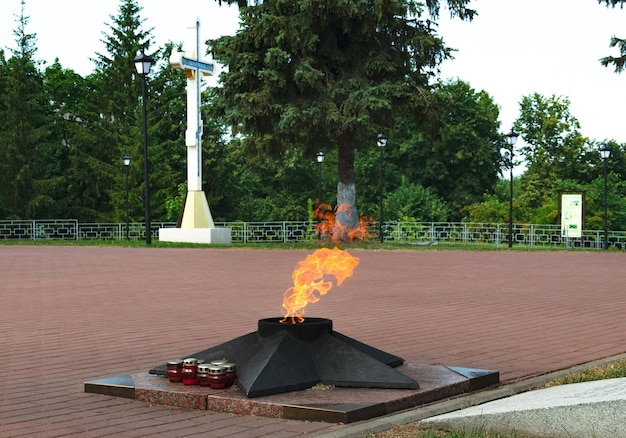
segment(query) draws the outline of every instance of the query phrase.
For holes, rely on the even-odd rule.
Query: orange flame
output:
[[[345,279],[353,275],[353,271],[359,263],[359,259],[336,247],[332,250],[325,248],[319,249],[298,263],[292,275],[294,286],[286,290],[283,295],[283,302],[282,306],[285,310],[285,316],[280,322],[300,323],[304,321],[304,308],[310,303],[315,303],[333,287],[332,281],[324,281],[325,275],[333,275],[337,281],[337,285],[341,285]]]
[[[370,237],[369,228],[369,223],[374,220],[364,215],[360,216],[356,228],[352,229],[347,229],[336,221],[336,215],[340,213],[350,213],[350,206],[347,204],[340,204],[337,208],[336,213],[330,204],[321,203],[313,213],[313,218],[320,220],[316,225],[316,230],[317,234],[335,241],[340,240],[344,240],[351,241],[355,239],[366,240]]]

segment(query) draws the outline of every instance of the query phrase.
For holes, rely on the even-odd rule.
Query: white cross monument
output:
[[[201,76],[211,76],[215,66],[200,59],[200,46],[199,21],[197,18],[195,26],[189,29],[195,30],[195,48],[188,42],[184,45],[185,53],[178,52],[171,54],[170,63],[174,68],[184,69],[187,79],[187,127],[185,135],[185,143],[187,147],[187,170],[188,190],[181,224],[181,228],[162,228],[159,232],[159,240],[174,242],[205,243],[231,243],[231,230],[227,228],[216,228],[213,221],[205,194],[202,190],[202,155],[201,151],[202,123],[200,108],[201,84]]]

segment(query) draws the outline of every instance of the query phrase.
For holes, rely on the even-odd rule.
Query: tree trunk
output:
[[[350,241],[353,230],[356,230],[358,223],[358,214],[356,204],[356,195],[354,165],[354,146],[352,133],[345,132],[340,135],[338,142],[338,175],[337,198],[337,209],[333,231],[333,235],[336,240]]]

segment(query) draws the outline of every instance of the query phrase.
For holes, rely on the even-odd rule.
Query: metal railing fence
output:
[[[402,244],[431,245],[449,243],[466,245],[479,244],[489,244],[497,246],[508,246],[508,224],[500,223],[430,222],[414,222],[391,221],[383,223],[384,242]],[[126,223],[81,223],[73,219],[50,219],[48,220],[0,220],[0,239],[9,240],[122,240],[126,238]],[[314,224],[308,221],[278,221],[274,222],[216,222],[216,227],[231,227],[233,243],[268,243],[295,242],[316,239]],[[522,245],[530,247],[551,247],[603,249],[603,230],[585,230],[581,238],[569,238],[561,235],[561,226],[541,224],[514,224],[513,241],[515,245]],[[608,248],[626,250],[626,231],[608,231]],[[131,223],[128,230],[130,239],[141,240],[145,238],[145,223]],[[158,229],[176,227],[174,222],[152,222],[151,227],[152,237],[158,238]],[[378,240],[378,226],[372,223],[372,240]]]

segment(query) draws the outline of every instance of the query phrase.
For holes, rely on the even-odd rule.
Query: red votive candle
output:
[[[179,359],[174,359],[176,360],[171,360],[167,362],[167,375],[170,381],[170,382],[174,382],[178,383],[183,381],[183,377],[182,373],[183,367],[183,361]]]
[[[184,385],[198,385],[197,374],[197,367],[198,361],[194,358],[187,358],[183,360],[182,377],[182,381]]]
[[[210,364],[206,364],[202,363],[204,364],[198,364],[197,369],[197,376],[198,384],[201,386],[206,387],[210,386],[209,375],[209,370]]]
[[[227,388],[232,386],[236,381],[237,376],[236,373],[236,367],[234,363],[224,363],[223,366],[226,367],[226,386]]]
[[[208,377],[209,383],[211,388],[216,389],[221,389],[226,387],[226,383],[227,379],[226,374],[227,368],[222,365],[208,365]]]

